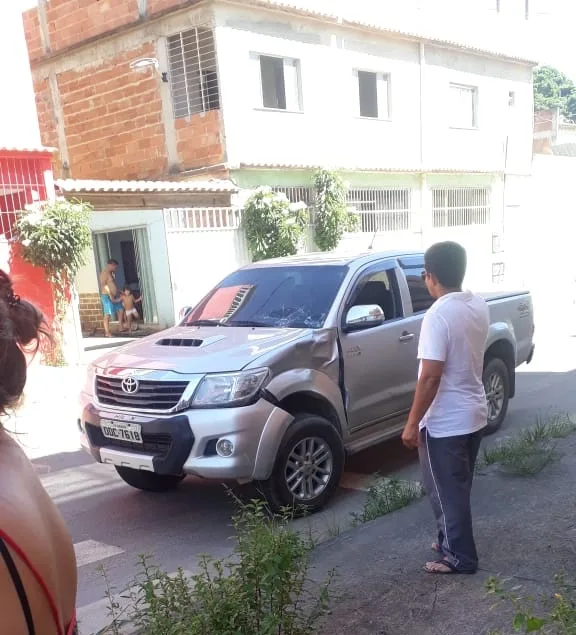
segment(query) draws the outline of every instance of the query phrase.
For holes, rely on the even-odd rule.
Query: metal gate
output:
[[[243,233],[240,228],[241,210],[236,208],[175,208],[164,210],[167,243],[176,321],[183,307],[194,305],[216,284],[234,270],[250,262],[250,256]]]

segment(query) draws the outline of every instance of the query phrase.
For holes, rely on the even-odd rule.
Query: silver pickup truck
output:
[[[273,509],[294,504],[312,511],[322,508],[340,481],[346,457],[401,433],[413,397],[417,376],[417,346],[423,315],[432,302],[423,281],[423,253],[387,252],[347,258],[329,254],[314,254],[252,264],[229,275],[195,307],[187,310],[179,325],[106,354],[90,366],[82,397],[82,412],[78,423],[83,444],[97,461],[113,465],[123,480],[138,489],[160,492],[175,488],[187,474],[223,481],[257,482]],[[486,347],[484,379],[489,409],[489,432],[501,426],[515,389],[515,367],[532,359],[534,322],[531,296],[527,293],[486,294],[492,323]]]

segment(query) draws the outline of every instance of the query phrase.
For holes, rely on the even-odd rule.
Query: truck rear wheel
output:
[[[501,426],[506,416],[508,408],[510,395],[510,377],[508,368],[503,360],[499,358],[493,358],[486,361],[483,373],[483,380],[488,406],[488,423],[485,434],[491,434],[497,431]]]
[[[115,466],[118,475],[129,485],[137,489],[150,492],[166,492],[177,488],[180,483],[184,478],[184,475],[170,475],[158,474],[146,471],[142,471],[120,466]]]
[[[298,514],[315,512],[323,508],[330,498],[340,481],[344,467],[345,453],[341,438],[334,426],[327,420],[320,416],[309,414],[299,414],[284,436],[278,452],[271,477],[267,480],[257,483],[264,494],[272,511],[278,512],[285,508],[289,508]]]

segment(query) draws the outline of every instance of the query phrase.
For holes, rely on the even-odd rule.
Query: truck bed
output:
[[[488,302],[507,299],[510,299],[525,295],[529,295],[529,291],[495,291],[491,292],[481,292],[477,294]]]

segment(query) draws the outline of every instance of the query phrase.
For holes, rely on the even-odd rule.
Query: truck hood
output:
[[[219,372],[231,372],[241,370],[259,357],[310,333],[310,329],[277,328],[225,327],[175,327],[122,346],[100,357],[93,364],[101,369],[122,368],[170,371],[185,374],[201,374]]]

